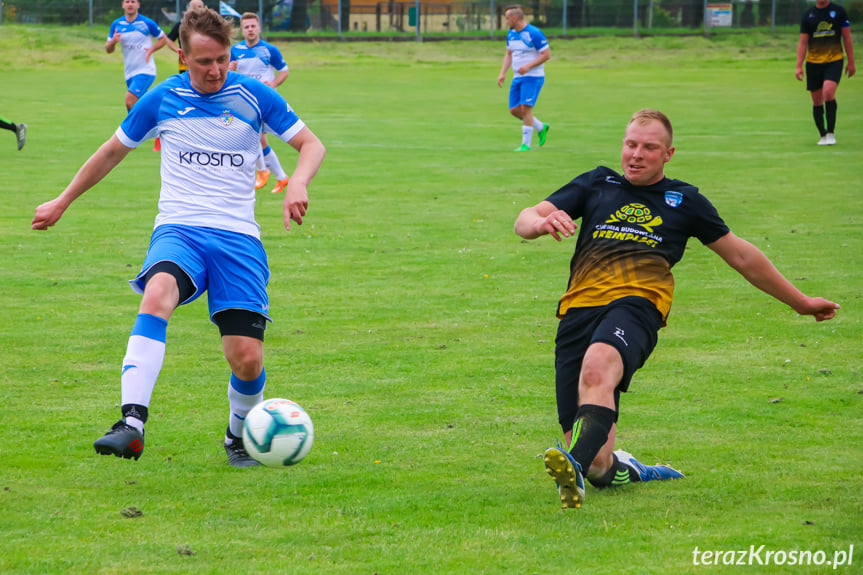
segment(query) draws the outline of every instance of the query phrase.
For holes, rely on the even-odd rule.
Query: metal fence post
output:
[[[568,0],[562,0],[562,32],[564,36],[566,36],[567,30],[567,8]]]
[[[633,33],[635,38],[639,37],[638,36],[638,0],[633,0]]]

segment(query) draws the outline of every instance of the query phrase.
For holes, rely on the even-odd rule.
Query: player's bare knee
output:
[[[226,350],[226,357],[234,374],[243,381],[250,381],[255,379],[261,374],[263,367],[263,358],[260,349],[256,349],[252,346],[244,346],[236,346],[230,350]]]

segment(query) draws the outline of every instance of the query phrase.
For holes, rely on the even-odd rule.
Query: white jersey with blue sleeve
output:
[[[108,38],[109,42],[116,32],[120,32],[121,36],[120,44],[122,49],[124,64],[124,74],[126,79],[142,74],[154,76],[157,74],[155,60],[151,57],[147,62],[146,57],[147,50],[152,47],[152,38],[160,38],[165,34],[155,21],[139,14],[131,23],[123,16],[112,22],[109,31]]]
[[[237,72],[264,82],[272,82],[275,78],[275,73],[289,70],[279,49],[275,46],[260,39],[254,46],[249,47],[244,40],[231,47],[231,61],[238,61]]]
[[[544,63],[530,70],[525,74],[519,74],[518,69],[522,66],[528,64],[536,59],[542,51],[550,50],[546,36],[535,26],[528,24],[520,32],[510,28],[507,35],[507,48],[512,54],[512,67],[514,74],[513,78],[524,76],[544,77]]]
[[[287,102],[273,88],[230,71],[222,89],[212,94],[201,94],[190,85],[188,73],[172,76],[144,95],[132,109],[115,134],[125,146],[135,148],[148,138],[161,137],[161,190],[155,228],[166,223],[221,229],[260,237],[260,228],[254,218],[255,194],[255,163],[260,147],[260,135],[263,129],[287,142],[306,127]]]

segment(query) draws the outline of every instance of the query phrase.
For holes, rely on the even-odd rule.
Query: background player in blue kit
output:
[[[257,14],[246,12],[241,17],[241,31],[245,39],[231,47],[231,70],[235,70],[242,74],[259,80],[275,89],[285,81],[289,74],[289,69],[277,47],[261,39],[261,26]],[[280,193],[288,183],[288,177],[282,167],[276,154],[268,144],[266,134],[261,135],[261,156],[258,167],[255,188],[259,189],[265,186],[272,172],[278,181],[271,193]]]
[[[546,470],[555,480],[563,507],[580,507],[584,497],[584,476],[597,487],[624,485],[631,482],[680,478],[683,474],[665,465],[643,465],[626,451],[613,451],[621,392],[628,389],[633,374],[644,364],[657,342],[657,331],[664,325],[671,307],[674,285],[671,269],[682,257],[689,237],[696,237],[756,287],[793,308],[800,315],[812,315],[818,322],[833,318],[839,305],[823,298],[806,296],[790,283],[757,247],[731,233],[711,203],[692,185],[664,177],[664,166],[674,154],[672,125],[666,116],[659,111],[643,110],[634,114],[626,129],[621,156],[622,176],[603,166],[579,176],[535,206],[522,210],[515,223],[515,233],[528,240],[549,234],[559,241],[576,233],[575,219],[582,218],[581,227],[571,264],[569,285],[558,306],[559,323],[555,352],[556,392],[559,422],[567,445],[547,448],[545,458]]]
[[[550,50],[546,37],[536,26],[527,24],[522,8],[516,4],[507,8],[505,12],[505,19],[509,29],[507,36],[507,47],[501,70],[497,81],[499,88],[504,83],[508,68],[513,67],[513,76],[509,96],[509,108],[512,115],[522,120],[522,144],[513,151],[521,152],[530,150],[533,132],[537,130],[540,147],[545,144],[549,127],[532,114],[545,79],[544,64],[550,57]]]
[[[55,224],[74,200],[96,184],[147,138],[162,135],[160,206],[148,252],[139,275],[130,283],[143,297],[129,340],[121,374],[121,419],[93,445],[98,453],[138,459],[143,450],[149,403],[164,357],[168,321],[178,305],[191,302],[207,290],[210,319],[219,327],[225,356],[231,368],[228,390],[230,412],[224,445],[231,466],[245,467],[258,464],[246,452],[241,439],[243,418],[262,399],[266,378],[263,362],[263,335],[269,318],[267,288],[270,273],[255,217],[254,165],[262,128],[267,129],[299,151],[297,166],[286,189],[283,211],[286,230],[292,220],[300,225],[308,205],[308,186],[325,156],[325,148],[275,90],[229,70],[232,26],[211,9],[187,11],[181,27],[182,54],[189,72],[172,76],[142,97],[114,134],[85,162],[66,189],[56,198],[37,207],[31,228],[42,231]]]
[[[140,4],[139,0],[123,0],[124,15],[111,23],[105,49],[108,54],[114,53],[117,43],[121,45],[124,63],[124,74],[128,90],[125,99],[126,110],[130,110],[155,81],[157,70],[152,54],[166,44],[167,38],[155,21],[139,14]],[[154,37],[157,40],[155,44],[151,41]]]
[[[826,0],[816,0],[816,5],[809,8],[803,15],[801,22],[795,77],[802,82],[804,78],[804,58],[807,89],[811,94],[814,121],[821,137],[817,145],[836,145],[835,133],[837,107],[835,96],[843,72],[843,46],[848,59],[846,73],[850,79],[856,72],[850,24],[847,14],[843,7]]]

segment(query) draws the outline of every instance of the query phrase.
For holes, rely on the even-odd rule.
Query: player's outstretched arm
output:
[[[842,38],[847,62],[846,69],[846,73],[849,78],[853,76],[856,72],[856,68],[853,49],[852,36],[849,26],[842,29]]]
[[[510,67],[512,63],[512,54],[511,50],[507,49],[505,54],[500,72],[497,81],[498,88],[502,86],[505,80],[507,71]]]
[[[289,74],[289,69],[286,69],[277,73],[272,83],[268,84],[273,88],[277,88],[288,78]]]
[[[285,228],[290,231],[290,220],[294,221],[300,225],[308,207],[308,186],[316,174],[326,154],[326,149],[318,138],[305,126],[301,131],[292,138],[288,143],[299,152],[296,169],[290,177],[288,184],[285,190],[285,197],[283,207]]]
[[[114,33],[112,37],[106,43],[105,47],[106,53],[110,54],[114,52],[117,43],[121,42],[121,35],[119,31]]]
[[[804,78],[804,71],[803,67],[805,58],[808,50],[808,34],[801,32],[798,44],[795,76],[798,81],[802,81]]]
[[[145,56],[145,61],[149,61],[153,54],[167,44],[168,40],[167,36],[163,33],[156,42],[146,51]]]
[[[516,234],[525,239],[535,239],[544,235],[551,234],[557,242],[562,240],[561,235],[568,238],[575,233],[577,226],[566,212],[558,209],[550,201],[543,201],[538,204],[521,211],[515,222],[514,229]]]
[[[779,272],[765,254],[754,245],[730,232],[707,246],[715,252],[754,286],[788,305],[801,315],[811,315],[818,321],[832,319],[840,305],[820,297],[809,297],[799,290]]]
[[[550,49],[546,49],[539,53],[537,58],[529,63],[522,66],[518,69],[518,74],[526,74],[532,69],[544,63],[550,59]]]
[[[117,165],[123,160],[131,149],[122,144],[115,134],[101,146],[83,165],[63,192],[56,198],[37,207],[30,227],[35,230],[46,230],[57,222],[72,202],[100,181]]]

